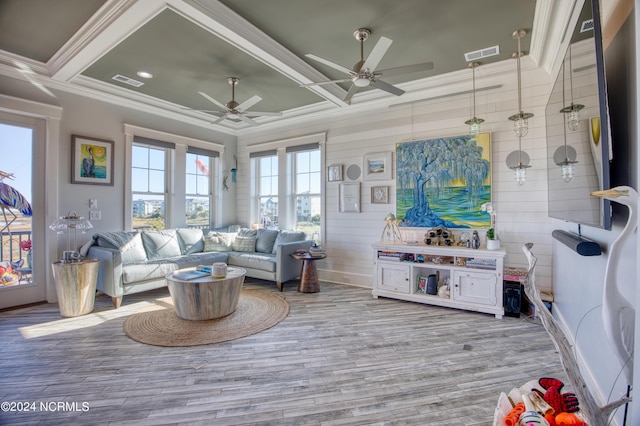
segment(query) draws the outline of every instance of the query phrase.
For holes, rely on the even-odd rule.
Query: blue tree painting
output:
[[[410,227],[427,227],[444,226],[450,228],[488,228],[490,224],[490,215],[480,209],[481,204],[491,201],[490,133],[483,133],[474,138],[469,135],[414,141],[397,144],[396,151],[396,216],[400,221],[399,226]]]

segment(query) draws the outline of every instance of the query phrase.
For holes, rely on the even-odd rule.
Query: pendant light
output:
[[[572,62],[571,45],[569,45],[568,55],[569,57],[569,71],[570,91],[571,105],[563,108],[560,112],[567,114],[567,125],[570,130],[574,131],[578,130],[580,124],[580,120],[579,111],[585,107],[581,104],[573,104],[573,91],[572,72],[573,74]],[[564,84],[564,70],[563,72],[563,86]],[[563,69],[564,67],[564,61],[563,63]],[[564,106],[564,100],[562,105]],[[564,90],[563,95],[564,97]]]
[[[473,118],[465,122],[469,127],[469,131],[470,135],[474,137],[478,135],[481,129],[481,125],[485,120],[476,117],[476,101],[475,94],[476,96],[475,79],[475,68],[481,64],[477,62],[471,62],[467,65],[472,69],[473,95]]]
[[[518,104],[519,112],[508,119],[514,121],[514,130],[519,142],[519,149],[510,153],[506,159],[507,166],[514,171],[514,178],[519,185],[524,185],[526,181],[526,169],[530,167],[530,159],[527,153],[522,150],[522,139],[528,132],[528,119],[534,116],[532,113],[526,113],[522,111],[521,100],[521,76],[520,59],[522,55],[520,43],[520,39],[526,35],[526,30],[518,30],[513,33],[512,37],[518,41],[518,51],[511,56],[517,60],[518,92]]]
[[[511,56],[516,59],[517,63],[518,93],[518,113],[509,117],[509,120],[514,121],[514,131],[518,137],[524,137],[528,132],[528,119],[535,115],[531,113],[526,113],[522,111],[521,90],[521,56],[522,56],[520,39],[526,35],[526,30],[516,30],[511,36],[518,41],[518,51]]]
[[[567,144],[567,135],[566,128],[563,124],[564,145],[559,147],[555,152],[553,158],[556,165],[561,167],[561,175],[564,181],[567,183],[571,181],[574,175],[574,166],[577,162],[576,160],[577,154],[574,148],[568,145]],[[563,60],[562,67],[562,91],[563,105],[565,105],[565,63]],[[571,107],[565,107],[560,112],[565,113]],[[568,122],[570,129],[571,125]],[[571,71],[571,65],[570,67],[570,73]]]

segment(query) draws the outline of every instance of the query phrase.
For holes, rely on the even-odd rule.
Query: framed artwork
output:
[[[383,152],[381,153],[375,153],[365,154],[364,159],[364,180],[392,180],[392,152]]]
[[[71,154],[71,165],[72,169],[71,178],[71,183],[76,184],[88,184],[113,186],[113,142],[111,141],[76,135],[72,135]]]
[[[344,182],[340,183],[339,192],[339,212],[360,212],[360,186],[359,182]]]
[[[417,280],[416,289],[416,293],[426,294],[427,292],[427,277],[422,276],[418,276]]]
[[[371,189],[371,202],[374,204],[389,204],[389,186],[373,186]]]
[[[333,165],[328,167],[328,181],[330,182],[337,181],[341,181],[343,180],[342,173],[342,165]]]
[[[406,142],[396,144],[396,216],[399,221],[399,226],[410,227],[432,227],[488,229],[490,225],[490,214],[480,208],[483,204],[491,202],[491,142],[490,133],[482,133],[474,137],[467,135]]]

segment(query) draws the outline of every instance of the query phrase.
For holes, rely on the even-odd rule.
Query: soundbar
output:
[[[562,230],[555,230],[551,232],[553,237],[554,238],[579,254],[583,256],[599,256],[602,252],[600,245],[598,243],[575,234]]]

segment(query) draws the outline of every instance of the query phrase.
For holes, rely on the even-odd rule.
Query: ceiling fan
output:
[[[283,112],[266,112],[246,111],[250,108],[262,100],[261,96],[255,95],[240,104],[235,100],[235,86],[239,83],[239,78],[235,77],[228,77],[227,80],[232,87],[232,99],[225,105],[203,92],[197,92],[202,96],[220,108],[223,111],[198,110],[204,112],[218,113],[222,112],[224,114],[212,123],[216,124],[226,119],[241,120],[250,125],[255,126],[259,124],[248,116],[281,116]]]
[[[433,62],[428,62],[397,67],[377,71],[375,70],[393,41],[389,38],[381,37],[365,61],[363,50],[364,41],[367,40],[371,33],[370,29],[360,28],[354,32],[354,36],[360,43],[360,60],[350,69],[321,57],[311,54],[307,54],[304,56],[322,63],[349,75],[350,77],[343,79],[314,83],[305,84],[301,87],[352,81],[352,84],[343,101],[348,102],[357,91],[358,89],[370,86],[380,89],[399,96],[405,91],[379,79],[379,77],[387,77],[429,70],[433,68]]]

